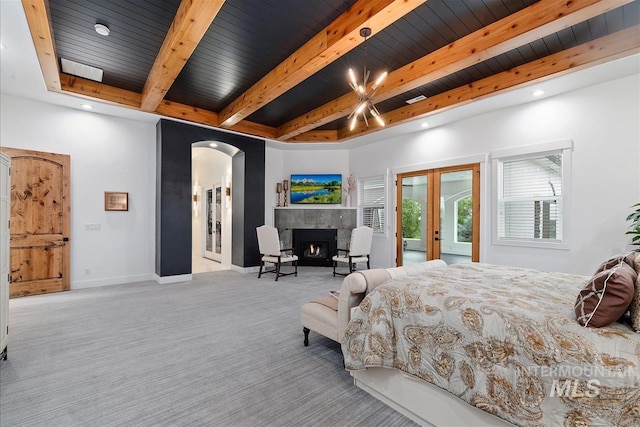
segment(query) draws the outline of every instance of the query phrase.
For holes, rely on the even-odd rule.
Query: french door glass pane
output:
[[[207,225],[205,246],[207,252],[212,252],[213,250],[213,193],[212,189],[206,189],[206,201],[207,219],[206,223]]]
[[[402,178],[402,230],[403,244],[402,261],[403,265],[421,262],[427,260],[426,242],[427,200],[427,176],[415,176]]]
[[[436,237],[440,242],[440,258],[451,264],[471,262],[472,248],[472,185],[473,174],[471,169],[462,171],[444,172],[440,174],[440,225],[436,229]]]

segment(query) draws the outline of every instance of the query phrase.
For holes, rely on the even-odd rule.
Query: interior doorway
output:
[[[398,212],[396,228],[397,232],[397,266],[437,259],[443,259],[449,264],[479,261],[479,203],[480,197],[479,164],[459,166],[410,172],[398,174],[396,191]]]
[[[225,151],[217,148],[227,145],[219,142],[205,141],[192,145],[192,173],[193,195],[192,230],[192,274],[229,269],[231,265],[231,254],[232,210],[231,206],[232,164],[231,155]]]

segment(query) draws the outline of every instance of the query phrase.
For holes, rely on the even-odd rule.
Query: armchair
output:
[[[356,263],[361,262],[366,262],[368,270],[370,267],[369,255],[371,250],[373,230],[369,227],[365,226],[361,226],[352,230],[351,237],[349,244],[349,249],[338,249],[338,254],[332,257],[333,263],[333,277],[337,274],[345,276],[355,271]],[[337,272],[336,267],[339,262],[348,264],[349,269],[348,273]],[[340,252],[344,253],[342,256]]]
[[[297,266],[298,256],[293,253],[293,248],[288,248],[282,249],[280,246],[279,234],[277,228],[270,226],[264,225],[256,228],[260,254],[261,256],[259,273],[258,278],[261,277],[265,263],[270,263],[274,264],[274,270],[265,270],[264,273],[275,273],[275,280],[277,281],[279,277],[294,274],[297,276]],[[283,273],[281,270],[281,264],[291,262],[295,269],[293,272]]]

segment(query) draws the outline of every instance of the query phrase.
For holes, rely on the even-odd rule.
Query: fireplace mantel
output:
[[[278,228],[279,234],[283,247],[292,247],[292,229],[311,229],[316,228],[337,229],[337,242],[338,248],[346,248],[350,238],[352,229],[356,227],[357,219],[357,209],[346,207],[334,207],[316,208],[274,208],[274,226]]]

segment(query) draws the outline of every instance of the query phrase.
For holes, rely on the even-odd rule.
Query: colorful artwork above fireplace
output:
[[[290,195],[292,204],[342,204],[342,174],[291,174],[291,190]]]

